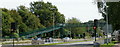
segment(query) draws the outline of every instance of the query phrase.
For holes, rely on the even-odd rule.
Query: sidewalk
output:
[[[114,44],[116,45],[112,47],[120,47],[120,43],[116,44]]]
[[[49,42],[45,42],[45,44],[49,44],[56,43],[62,43],[64,41],[60,40],[59,41]],[[69,42],[79,41],[83,41],[85,39],[73,39]],[[14,44],[16,45],[33,45],[30,43],[22,43],[20,44]],[[31,42],[31,40],[26,40],[24,41],[18,41],[21,42]],[[11,43],[13,42],[12,41],[6,41],[4,42],[3,43],[9,42],[8,43],[12,42]],[[3,44],[6,45],[13,45],[13,44]],[[86,40],[88,40],[87,38]],[[17,42],[16,40],[15,42]]]
[[[61,44],[57,44],[60,45],[72,45],[83,44],[93,44],[94,41],[87,41],[83,42],[77,42],[71,43]]]

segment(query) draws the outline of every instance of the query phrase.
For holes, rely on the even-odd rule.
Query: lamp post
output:
[[[107,46],[108,44],[108,8],[107,10],[108,7],[105,0],[102,0],[103,4],[103,10],[105,7],[106,11],[102,11],[106,16],[106,31],[107,37],[106,35],[107,39]]]
[[[108,7],[105,0],[101,0],[103,1],[103,6],[106,10],[107,11],[103,12],[106,16],[106,31],[107,37],[106,35],[107,39],[107,46],[108,44],[108,8],[107,10]]]
[[[107,30],[106,28],[107,34],[107,46],[108,44],[108,8],[107,10],[108,6],[106,6],[106,22],[107,26],[106,24],[107,28],[106,26]]]
[[[54,22],[55,20],[54,15],[54,11],[53,14],[53,39],[55,34],[54,33],[54,24],[55,26]],[[54,8],[49,8],[53,11],[56,9]]]

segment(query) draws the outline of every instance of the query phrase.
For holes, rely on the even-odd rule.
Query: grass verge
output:
[[[117,41],[113,41],[107,44],[100,45],[100,47],[113,47]]]

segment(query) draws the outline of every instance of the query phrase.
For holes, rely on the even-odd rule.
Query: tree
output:
[[[105,7],[104,10],[108,15],[107,16],[108,16],[108,20],[109,24],[112,24],[113,28],[113,30],[119,30],[120,29],[119,25],[120,27],[120,21],[119,23],[120,19],[119,16],[120,18],[119,14],[120,16],[120,8],[119,10],[120,6],[120,2],[107,2],[107,7],[108,5],[107,11]],[[106,17],[106,15],[99,9],[102,8],[103,4],[102,2],[101,2],[97,2],[100,13],[102,13],[102,14],[104,18],[105,21]]]
[[[71,31],[72,34],[71,34],[73,38],[77,38],[75,37],[82,35],[84,33],[86,33],[86,27],[81,27],[75,26],[74,28],[72,27],[67,27],[66,29],[70,31]],[[72,25],[70,26],[78,25],[76,24],[82,25],[80,21],[81,20],[77,20],[79,19],[73,17],[73,18],[67,20],[66,23]]]
[[[30,8],[31,12],[35,14],[41,21],[40,23],[45,26],[47,27],[52,25],[55,24],[56,25],[58,23],[64,23],[65,21],[64,15],[58,12],[58,11],[57,7],[52,5],[51,3],[47,2],[48,3],[40,2],[34,2],[29,4],[32,6]]]
[[[17,33],[13,33],[14,39],[15,37],[18,41],[19,35],[18,33]]]
[[[19,29],[20,24],[24,23],[22,22],[22,17],[19,15],[19,13],[15,10],[14,9],[10,10],[9,15],[11,15],[12,18],[13,18],[15,24],[16,23],[16,24],[14,25],[16,29],[16,31],[14,32],[18,33],[22,31],[19,31],[18,29]],[[13,26],[12,24],[11,26]],[[23,32],[25,32],[23,31]],[[21,29],[20,30],[21,30]],[[18,30],[18,31],[17,30]]]
[[[1,11],[2,9],[2,32],[3,36],[2,34],[3,37],[8,36],[13,36],[11,34],[14,32],[11,32],[11,23],[16,23],[15,26],[16,24],[17,28],[14,33],[19,34],[23,33],[25,36],[26,33],[30,33],[34,31],[32,30],[42,29],[46,27],[51,26],[54,24],[57,25],[55,24],[64,23],[65,22],[65,18],[64,15],[59,12],[58,11],[57,7],[48,2],[47,3],[41,2],[34,2],[30,4],[31,6],[32,7],[28,8],[24,6],[20,5],[22,6],[17,7],[17,11],[16,9],[7,10],[9,9],[4,8],[0,8]]]
[[[2,8],[2,32],[3,36],[11,36],[11,26],[10,26],[13,21],[14,23],[14,20],[9,13],[10,13],[10,11],[4,8]]]
[[[81,23],[80,20],[79,20],[76,18],[72,17],[72,18],[67,20],[67,23]]]
[[[33,29],[43,28],[45,27],[41,24],[39,19],[33,14],[28,10],[29,9],[24,6],[19,6],[18,9],[18,11],[20,15],[23,19],[22,18],[23,23],[25,23],[27,27]]]

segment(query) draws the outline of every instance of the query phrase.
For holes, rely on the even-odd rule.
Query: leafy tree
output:
[[[22,22],[22,18],[17,11],[12,9],[11,11],[10,9],[9,16],[10,14],[13,19],[15,24],[16,23],[15,27],[16,25],[16,29],[19,29],[17,32],[17,30],[14,32],[18,33],[22,31],[18,31],[22,29],[20,29],[19,28],[20,24],[24,23]],[[11,24],[11,26],[12,26],[12,25]],[[22,25],[21,24],[21,26],[22,26]]]
[[[120,27],[120,21],[119,23],[120,19],[119,16],[120,18],[119,14],[120,16],[120,8],[119,10],[120,6],[120,2],[107,2],[107,7],[108,5],[107,11],[105,7],[104,10],[108,15],[107,14],[108,18],[109,24],[112,24],[114,30],[119,30],[120,29],[119,25]],[[102,8],[103,4],[102,2],[98,2],[97,5],[98,3],[98,8],[101,8]],[[105,19],[106,19],[106,15],[99,9],[100,13],[102,13],[102,14],[104,18]]]
[[[55,24],[60,23],[64,23],[65,21],[64,15],[59,13],[57,7],[52,5],[51,3],[47,2],[48,3],[40,2],[34,2],[29,4],[32,6],[30,8],[31,12],[35,14],[41,21],[40,23],[45,26],[47,27],[52,25]]]
[[[11,36],[12,32],[11,31],[11,23],[18,23],[16,24],[17,28],[16,31],[14,33],[18,34],[16,36],[19,34],[27,32],[27,33],[34,30],[39,29],[46,28],[44,27],[52,26],[54,23],[55,25],[59,23],[64,23],[65,22],[65,18],[64,15],[59,12],[58,11],[57,7],[48,2],[47,3],[41,2],[34,2],[30,4],[32,6],[30,8],[24,7],[26,6],[21,6],[17,7],[17,10],[13,9],[9,10],[5,8],[0,8],[1,11],[2,9],[2,31],[3,37],[7,36]]]
[[[66,29],[70,31],[71,31],[71,35],[74,39],[75,38],[78,36],[83,35],[81,34],[86,33],[86,27],[81,27],[75,26],[77,27],[72,28],[74,27],[68,27]],[[72,19],[68,19],[66,22],[69,24],[71,24],[71,26],[74,26],[72,25],[76,24],[74,25],[81,24],[80,20],[79,20],[76,18],[70,18]]]
[[[29,9],[24,6],[19,6],[18,9],[18,13],[19,11],[20,15],[23,19],[22,18],[23,23],[25,23],[27,27],[33,29],[43,28],[45,27],[41,24],[39,19],[33,14],[28,10]]]
[[[67,20],[67,23],[81,23],[80,20],[79,20],[76,18],[72,17],[72,18]]]
[[[10,26],[13,21],[14,23],[14,20],[9,13],[10,13],[10,11],[4,8],[2,10],[2,32],[3,36],[9,35],[8,36],[12,35],[11,34],[11,29],[10,31],[11,27],[12,26]]]
[[[17,33],[13,33],[14,37],[14,38],[18,39],[19,38],[19,34]]]
[[[19,23],[19,33],[23,33],[28,31],[27,25],[25,23],[21,23],[20,25]],[[29,30],[31,30],[30,28]]]

